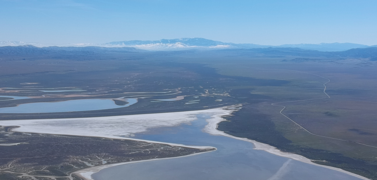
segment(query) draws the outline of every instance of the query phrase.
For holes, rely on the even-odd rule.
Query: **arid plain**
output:
[[[32,103],[52,103],[72,100],[89,99],[103,99],[113,101],[120,107],[90,111],[57,112],[45,113],[0,113],[0,120],[69,118],[93,117],[200,110],[242,104],[241,109],[226,117],[227,121],[221,122],[218,129],[230,135],[246,138],[271,145],[283,151],[302,155],[316,163],[336,167],[373,179],[377,177],[377,152],[375,108],[377,76],[376,63],[367,58],[343,56],[313,52],[299,53],[291,49],[273,52],[237,50],[157,52],[140,51],[133,49],[83,49],[79,51],[64,50],[59,51],[25,46],[24,49],[2,49],[0,72],[1,94],[0,107],[16,107]],[[125,98],[137,98],[137,103],[125,108]],[[10,100],[8,96],[27,97],[27,99],[16,99]],[[4,166],[10,163],[4,162]]]

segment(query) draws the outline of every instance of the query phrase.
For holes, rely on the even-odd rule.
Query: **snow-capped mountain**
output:
[[[234,44],[232,43],[227,43],[201,38],[184,38],[180,39],[166,39],[151,41],[143,41],[139,40],[127,41],[120,41],[112,42],[104,44],[104,46],[113,47],[134,47],[144,49],[173,49],[194,48],[226,48],[230,47]]]

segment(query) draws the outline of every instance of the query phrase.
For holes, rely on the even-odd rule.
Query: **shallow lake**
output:
[[[174,98],[170,98],[172,99],[156,99],[153,101],[151,102],[163,102],[163,101],[167,102],[174,101],[178,101],[178,99]]]
[[[133,138],[157,141],[189,145],[206,146],[212,146],[218,149],[212,152],[187,157],[150,161],[138,162],[111,167],[100,171],[92,176],[95,180],[176,180],[231,180],[320,180],[355,180],[360,179],[353,176],[340,172],[322,167],[304,163],[275,155],[259,150],[255,150],[252,143],[223,136],[215,136],[201,131],[207,123],[205,119],[209,117],[205,115],[197,115],[198,120],[194,121],[189,125],[167,128],[156,128],[142,134],[138,134]]]
[[[82,92],[87,90],[74,89],[70,89],[72,90],[40,90],[38,91],[52,93],[67,92]]]
[[[8,107],[0,108],[0,113],[42,113],[65,112],[84,111],[101,110],[119,108],[127,107],[137,103],[137,98],[129,98],[125,99],[128,103],[124,105],[118,105],[111,99],[87,99],[73,100],[53,102],[43,102],[33,103],[21,104],[15,107]]]
[[[29,97],[23,96],[0,96],[0,98],[4,98],[4,100],[0,100],[1,101],[17,100],[22,99],[29,99]]]

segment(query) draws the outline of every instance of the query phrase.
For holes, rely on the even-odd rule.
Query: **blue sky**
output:
[[[48,44],[101,43],[113,41],[130,40],[152,40],[176,38],[199,37],[228,42],[273,45],[287,44],[347,42],[373,45],[377,45],[377,0],[242,0],[0,0],[0,41],[15,41],[36,42]]]

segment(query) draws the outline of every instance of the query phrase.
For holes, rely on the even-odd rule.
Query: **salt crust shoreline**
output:
[[[256,150],[260,150],[265,151],[271,154],[292,159],[298,161],[326,168],[344,173],[364,180],[370,180],[370,179],[344,170],[339,168],[328,166],[317,164],[313,162],[309,159],[303,156],[296,154],[284,152],[281,151],[275,147],[270,145],[245,138],[235,137],[218,130],[217,128],[219,123],[226,120],[221,117],[212,117],[211,119],[207,119],[208,125],[207,124],[203,130],[204,131],[213,135],[219,135],[228,137],[233,138],[239,140],[250,142],[254,144],[254,149]]]
[[[93,180],[92,176],[93,174],[98,172],[101,170],[112,167],[120,165],[136,163],[143,162],[160,160],[173,159],[181,158],[186,157],[193,156],[201,154],[213,152],[214,151],[208,151],[204,152],[197,153],[181,156],[165,158],[150,159],[137,161],[133,161],[120,163],[104,165],[100,166],[92,167],[85,169],[80,170],[73,173],[75,174],[86,180]],[[216,150],[218,148],[210,147],[213,148]]]
[[[149,114],[141,115],[127,115],[130,116],[152,116],[162,114],[169,114],[174,117],[174,113],[185,113],[184,115],[210,114],[212,117],[206,120],[208,123],[203,130],[205,132],[214,135],[224,136],[236,139],[253,143],[255,147],[253,148],[256,150],[261,150],[279,156],[288,158],[302,162],[330,169],[344,173],[364,180],[369,180],[369,179],[359,175],[346,171],[342,169],[329,166],[322,165],[314,163],[309,159],[303,156],[295,154],[280,151],[280,150],[275,147],[249,139],[232,136],[221,131],[217,130],[218,124],[223,121],[227,121],[222,116],[230,116],[232,112],[238,110],[241,106],[229,106],[227,107],[203,110],[166,113]],[[71,133],[51,132],[35,132],[35,130],[26,128],[22,128],[22,124],[20,128],[12,130],[14,131],[35,133],[52,134],[71,135],[91,137],[100,137],[114,139],[125,139],[146,142],[164,144],[201,149],[215,148],[208,146],[188,146],[180,144],[169,143],[154,141],[143,140],[131,138],[108,135],[95,134],[95,135]],[[147,160],[135,161],[112,164],[104,165],[100,166],[92,167],[74,172],[74,174],[78,175],[86,180],[93,180],[91,176],[96,173],[103,169],[125,164],[159,160],[166,159],[170,159],[181,158],[206,153],[212,152],[211,150],[206,152],[198,153],[182,156],[166,158],[151,159]],[[4,124],[6,122],[5,125],[17,125],[16,122],[22,122],[26,121],[30,122],[35,121],[47,121],[45,120],[16,120],[16,121],[0,121],[0,125],[4,126]],[[169,124],[172,126],[176,126],[184,123],[188,123],[193,120],[193,119],[188,116],[187,118],[191,120],[181,122],[178,124]],[[99,117],[95,119],[98,119],[104,120],[115,116],[111,116],[109,117]],[[87,118],[74,118],[77,119],[89,119]],[[128,135],[132,136],[132,132]],[[162,125],[166,127],[166,124]],[[117,116],[120,117],[125,117],[123,116]],[[143,129],[146,130],[147,128]],[[58,121],[60,120],[56,119]]]

